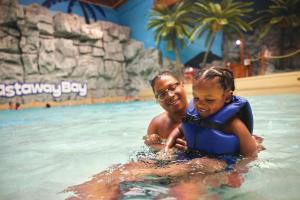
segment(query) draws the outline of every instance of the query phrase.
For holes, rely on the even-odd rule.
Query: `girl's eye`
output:
[[[198,102],[199,100],[199,98],[198,97],[194,97],[193,100],[194,102]]]
[[[214,101],[215,100],[207,99],[206,102],[209,103],[213,103]]]

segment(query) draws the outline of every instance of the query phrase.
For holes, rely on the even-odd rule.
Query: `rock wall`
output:
[[[42,83],[57,84],[63,81],[83,83],[82,84],[86,83],[88,89],[87,96],[81,96],[76,93],[62,93],[60,97],[55,97],[47,92],[42,94],[28,95],[16,95],[9,97],[0,96],[0,104],[3,104],[16,98],[21,99],[22,103],[74,100],[86,98],[96,98],[122,96],[133,96],[137,94],[139,90],[149,86],[149,80],[159,71],[163,70],[160,64],[160,60],[159,51],[152,49],[145,49],[143,43],[130,39],[130,30],[126,27],[121,26],[105,21],[101,21],[91,24],[85,24],[83,19],[76,15],[60,13],[53,14],[45,8],[39,5],[35,4],[25,7],[18,5],[17,0],[0,0],[0,84],[11,85],[15,83]],[[2,86],[0,89],[0,94],[5,92]]]

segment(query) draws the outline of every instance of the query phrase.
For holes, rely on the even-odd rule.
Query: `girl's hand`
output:
[[[188,149],[186,140],[183,138],[178,138],[177,137],[175,146],[178,150],[183,151],[187,151],[187,149]]]

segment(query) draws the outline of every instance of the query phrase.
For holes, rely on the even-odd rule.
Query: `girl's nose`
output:
[[[200,100],[200,98],[195,104],[198,106],[205,106],[206,105],[204,100]]]
[[[194,103],[195,108],[200,109],[205,109],[206,108],[206,104],[205,101],[201,100],[198,100],[197,103]]]
[[[205,106],[198,104],[195,106],[197,110],[201,110],[205,108],[203,107]]]

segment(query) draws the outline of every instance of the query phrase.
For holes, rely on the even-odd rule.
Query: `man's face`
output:
[[[186,109],[187,105],[187,102],[186,93],[184,89],[183,84],[180,82],[175,78],[169,75],[163,75],[157,80],[154,86],[154,92],[157,100],[164,109],[169,112],[178,112]]]

